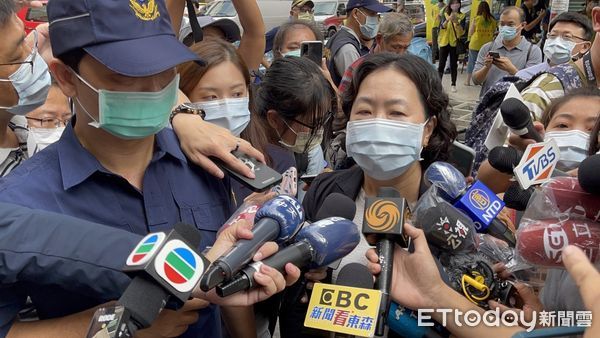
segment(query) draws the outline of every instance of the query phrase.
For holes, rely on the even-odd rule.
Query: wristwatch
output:
[[[172,121],[175,116],[180,113],[186,114],[199,115],[204,120],[205,114],[204,110],[196,108],[195,108],[189,103],[183,103],[175,108],[171,113],[169,119],[169,123],[172,124]]]

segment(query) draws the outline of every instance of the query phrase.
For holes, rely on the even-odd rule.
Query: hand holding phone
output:
[[[300,48],[302,58],[303,57],[307,57],[321,67],[323,55],[323,45],[322,41],[303,41]]]
[[[277,172],[263,163],[239,151],[235,151],[231,153],[253,171],[256,177],[255,179],[251,179],[244,176],[235,171],[221,161],[217,159],[216,162],[235,179],[250,189],[255,192],[261,192],[278,183],[282,180],[282,175]]]
[[[491,52],[491,51],[487,54],[494,59],[496,59],[500,58],[500,56],[499,52]]]

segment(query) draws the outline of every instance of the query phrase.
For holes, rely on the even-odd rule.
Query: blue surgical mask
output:
[[[285,57],[301,57],[301,53],[300,49],[295,49],[282,54]]]
[[[12,74],[6,79],[0,79],[0,82],[10,82],[15,90],[19,98],[17,104],[11,107],[0,107],[0,109],[4,109],[10,113],[16,115],[25,115],[41,106],[45,103],[51,84],[51,78],[47,65],[37,50],[37,31],[34,31],[35,44],[32,52],[25,61],[33,61],[33,66],[29,63],[24,63]]]
[[[74,72],[81,81],[98,94],[99,114],[98,120],[94,119],[76,97],[75,99],[85,112],[93,121],[88,124],[96,128],[101,128],[115,136],[124,139],[141,139],[155,134],[164,128],[168,123],[170,113],[177,100],[179,78],[178,74],[165,88],[156,92],[132,92],[110,91],[102,89],[98,90],[92,86],[84,79]]]
[[[563,64],[571,60],[572,56],[572,52],[576,45],[575,42],[565,40],[560,37],[555,37],[557,38],[547,40],[544,46],[544,54],[553,65]]]
[[[201,109],[205,112],[204,120],[230,130],[233,135],[239,136],[244,129],[246,128],[250,121],[249,101],[249,97],[243,97],[241,98],[228,98],[220,100],[200,102],[190,103],[194,108]]]
[[[361,10],[361,12],[366,18],[365,24],[364,25],[359,23],[361,32],[366,38],[371,39],[375,38],[378,32],[379,26],[379,20],[377,16],[373,17],[369,16],[366,16]]]
[[[351,121],[347,124],[346,146],[347,152],[369,177],[379,180],[387,180],[398,177],[404,173],[414,162],[419,160],[422,149],[422,139],[426,122],[422,124],[376,118],[367,120]]]
[[[500,26],[499,31],[499,33],[504,41],[508,41],[512,40],[516,37],[517,33],[517,29],[516,27],[506,26]]]

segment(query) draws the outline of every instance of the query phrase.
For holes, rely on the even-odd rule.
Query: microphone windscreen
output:
[[[506,174],[513,175],[513,170],[519,163],[523,155],[523,153],[512,147],[507,147],[499,146],[494,148],[489,152],[488,157],[488,161],[493,168],[501,172]]]
[[[571,219],[564,221],[560,221],[556,219],[547,219],[535,221],[521,225],[517,238],[517,244],[516,249],[520,257],[528,263],[535,266],[556,267],[562,267],[562,251],[569,245],[574,245],[582,249],[593,263],[598,259],[600,248],[600,224],[586,219]]]
[[[341,268],[338,274],[336,281],[336,285],[346,286],[353,287],[369,289],[373,289],[374,281],[373,276],[370,272],[366,266],[359,263],[349,263]]]
[[[451,253],[466,252],[472,251],[476,248],[475,227],[471,219],[446,201],[440,201],[437,206],[418,211],[416,221],[417,225],[423,229],[427,239],[430,244],[445,252]]]
[[[543,193],[551,200],[560,212],[568,212],[572,214],[577,214],[597,222],[600,215],[600,197],[589,193],[583,190],[579,183],[577,178],[571,177],[555,177],[542,186]]]
[[[503,199],[507,207],[520,211],[524,211],[533,193],[535,188],[531,187],[525,190],[522,189],[518,183],[514,180],[508,188],[505,193]]]
[[[600,154],[596,154],[589,157],[582,161],[579,167],[578,172],[578,178],[581,188],[590,193],[596,195],[600,195],[600,177],[599,173],[600,169]]]
[[[174,229],[177,232],[186,240],[191,247],[196,247],[200,246],[201,240],[201,233],[196,226],[186,223],[180,223],[175,224]]]
[[[444,199],[453,200],[457,198],[465,191],[467,187],[464,175],[457,169],[449,163],[439,161],[431,164],[424,173],[424,177],[426,181],[433,185],[434,184],[436,185],[449,197]]]
[[[338,193],[332,193],[327,196],[318,211],[316,215],[316,220],[320,220],[331,217],[341,217],[349,220],[353,220],[355,216],[356,210],[356,205],[354,201],[345,195]]]
[[[531,120],[529,110],[525,104],[521,100],[514,98],[508,98],[503,101],[500,107],[500,111],[502,115],[504,122],[509,128],[514,129],[522,129],[527,127]]]
[[[313,252],[313,258],[312,267],[318,267],[328,265],[334,261],[343,257],[350,253],[359,244],[361,235],[357,225],[349,220],[337,217],[331,217],[310,224],[302,228],[295,237],[295,241],[304,241],[310,244]]]

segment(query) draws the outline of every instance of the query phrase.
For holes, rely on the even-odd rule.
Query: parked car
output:
[[[314,17],[315,23],[321,30],[325,38],[329,38],[338,31],[343,21],[346,17],[345,1],[331,0],[314,0],[315,7],[314,8]]]
[[[33,30],[39,25],[43,23],[48,23],[48,18],[46,10],[47,1],[42,1],[43,6],[38,8],[34,8],[24,7],[17,13],[19,18],[24,22],[25,32],[28,34]]]
[[[264,21],[266,30],[267,31],[288,21],[292,0],[258,0],[258,5]],[[209,4],[204,14],[212,17],[218,20],[222,18],[227,18],[234,21],[240,28],[242,30],[237,13],[231,0],[216,0]]]

